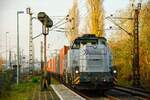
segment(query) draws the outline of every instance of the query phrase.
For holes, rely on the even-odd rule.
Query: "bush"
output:
[[[39,78],[37,77],[33,77],[32,80],[33,83],[38,83],[39,82]]]
[[[1,77],[0,78],[1,78],[0,82],[1,80],[0,85],[1,85],[0,90],[0,96],[3,96],[1,95],[5,96],[9,96],[10,94],[9,90],[10,91],[11,90],[11,86],[13,83],[11,81],[12,76],[11,73],[12,75],[11,71],[8,71],[1,73]]]

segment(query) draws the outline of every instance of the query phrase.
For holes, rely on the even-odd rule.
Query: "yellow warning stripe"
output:
[[[77,76],[73,82],[75,84],[79,84],[80,81],[80,77],[78,75],[78,78]]]
[[[75,82],[75,84],[79,84],[80,82],[80,80],[79,80]]]
[[[116,84],[117,84],[117,78],[114,78],[114,79],[113,83]]]
[[[76,77],[74,81],[75,83],[78,79],[79,80],[80,77]]]

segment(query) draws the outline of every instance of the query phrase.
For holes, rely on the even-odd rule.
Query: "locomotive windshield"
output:
[[[84,35],[81,37],[77,37],[79,38],[75,39],[74,43],[73,41],[72,49],[79,49],[81,45],[91,44],[94,45],[98,44],[98,38],[94,35]]]

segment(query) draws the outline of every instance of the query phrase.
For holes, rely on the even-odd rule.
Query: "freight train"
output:
[[[114,83],[113,81],[114,77],[112,66],[112,56],[106,40],[104,37],[96,37],[95,35],[87,34],[83,35],[83,36],[76,38],[70,47],[66,46],[59,51],[59,54],[56,55],[50,59],[49,58],[48,64],[48,68],[47,66],[48,71],[59,78],[62,82],[78,89],[98,90],[107,90],[113,87]]]

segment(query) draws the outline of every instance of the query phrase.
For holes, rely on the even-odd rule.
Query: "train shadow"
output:
[[[104,91],[98,90],[78,90],[79,92],[87,96],[92,98],[93,97],[105,97],[105,94],[104,96],[105,92]]]

